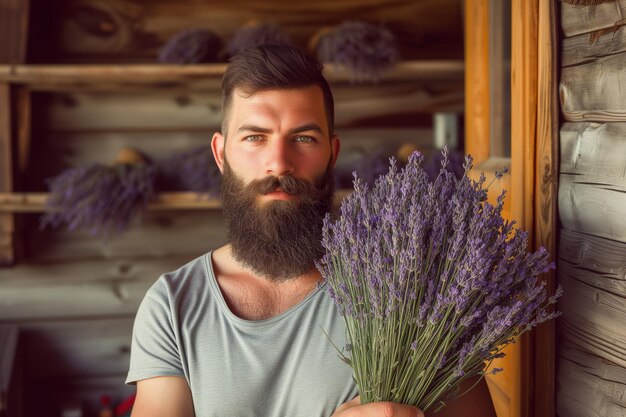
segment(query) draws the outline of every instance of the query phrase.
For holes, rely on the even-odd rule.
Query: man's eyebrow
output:
[[[269,133],[273,132],[272,131],[271,129],[265,128],[259,126],[253,125],[242,125],[237,129],[236,133],[247,132]]]
[[[310,131],[314,131],[318,132],[322,135],[324,133],[322,129],[318,124],[314,123],[304,124],[304,125],[293,128],[288,131],[289,134],[295,134]],[[272,133],[272,129],[266,128],[254,125],[247,124],[241,126],[237,129],[236,133],[248,132],[267,133]]]
[[[289,130],[290,135],[291,134],[300,133],[308,131],[316,131],[321,134],[323,134],[324,133],[322,129],[318,124],[314,123],[309,123]]]

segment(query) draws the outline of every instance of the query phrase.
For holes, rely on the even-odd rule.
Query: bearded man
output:
[[[134,329],[130,369],[126,383],[136,383],[138,390],[132,417],[244,416],[275,417],[380,416],[424,416],[416,407],[384,402],[360,405],[350,366],[342,363],[324,331],[336,345],[346,345],[343,321],[328,295],[314,262],[322,255],[321,233],[324,216],[331,210],[333,195],[333,170],[340,148],[340,140],[334,132],[334,106],[332,94],[319,63],[291,46],[264,46],[249,49],[231,60],[223,78],[223,117],[221,131],[212,136],[213,155],[223,175],[222,196],[229,243],[194,260],[176,271],[162,275],[146,295],[138,311]],[[479,413],[469,414],[467,405],[462,408],[465,415],[494,416],[485,382],[461,399],[478,404]]]

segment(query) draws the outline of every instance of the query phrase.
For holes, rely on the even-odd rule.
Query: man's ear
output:
[[[339,136],[334,134],[331,138],[331,150],[332,156],[331,154],[332,162],[332,167],[334,167],[336,163],[340,150],[341,147],[340,140]]]
[[[211,142],[211,147],[213,155],[219,169],[223,174],[224,161],[224,157],[225,139],[220,132],[214,132]]]

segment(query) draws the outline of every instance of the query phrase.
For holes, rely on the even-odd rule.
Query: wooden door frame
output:
[[[558,167],[558,121],[556,56],[556,9],[554,0],[511,0],[511,159],[490,157],[489,13],[489,0],[465,0],[465,28],[466,74],[465,78],[466,152],[474,157],[476,171],[490,172],[505,166],[510,168],[510,173],[489,193],[492,199],[504,188],[509,191],[503,216],[516,220],[519,227],[530,232],[533,249],[543,246],[556,258],[556,214]],[[506,404],[495,404],[500,417],[551,417],[555,415],[555,325],[551,320],[524,336],[508,352],[505,368],[506,381],[498,386],[508,398]],[[555,273],[544,275],[549,293],[554,293]]]

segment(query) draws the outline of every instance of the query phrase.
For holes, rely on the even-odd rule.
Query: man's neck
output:
[[[311,293],[321,279],[319,272],[314,269],[300,276],[283,281],[274,281],[258,275],[238,262],[233,256],[229,244],[214,251],[211,259],[216,279],[223,296],[228,306],[234,314],[241,318],[249,320],[261,320],[270,318],[278,315],[299,303]]]

